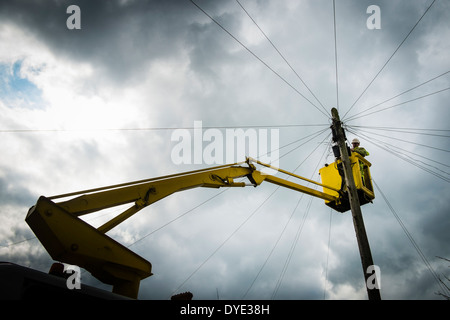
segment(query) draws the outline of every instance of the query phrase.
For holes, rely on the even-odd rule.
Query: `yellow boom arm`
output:
[[[258,186],[265,181],[318,197],[327,201],[339,202],[339,197],[315,190],[273,175],[268,175],[258,171],[252,162],[267,166],[294,177],[320,185],[324,188],[339,192],[336,188],[326,186],[252,159],[246,159],[247,166],[242,166],[244,162],[188,172],[83,191],[51,197],[40,197],[35,206],[30,209],[26,217],[26,221],[53,259],[65,263],[77,265],[87,270],[102,282],[113,285],[113,292],[132,298],[137,298],[140,281],[151,275],[151,263],[104,234],[140,210],[176,192],[199,187],[215,188],[230,187]],[[98,228],[93,227],[78,217],[82,215],[117,206],[130,203],[131,207]],[[234,181],[239,178],[246,178],[250,183]],[[55,199],[71,198],[56,203]]]

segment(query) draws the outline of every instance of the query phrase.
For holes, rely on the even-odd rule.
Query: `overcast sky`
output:
[[[381,294],[383,299],[440,299],[441,288],[430,271],[430,266],[438,276],[449,275],[448,262],[437,257],[450,258],[449,166],[450,30],[450,2],[444,0],[336,1],[336,49],[334,35],[333,0],[272,1],[260,0],[195,1],[202,11],[190,1],[32,1],[18,0],[0,2],[0,214],[0,259],[48,272],[52,261],[23,219],[40,195],[48,196],[208,167],[210,163],[175,163],[172,152],[178,143],[171,138],[176,128],[191,128],[200,120],[204,128],[216,128],[225,137],[225,127],[250,129],[259,134],[279,133],[279,167],[320,182],[319,168],[334,161],[330,146],[330,109],[338,106],[350,140],[357,136],[368,151],[373,178],[388,202],[376,188],[374,203],[362,207],[373,258],[381,273]],[[172,294],[191,290],[195,299],[366,299],[367,295],[351,214],[333,212],[319,199],[264,183],[260,186],[222,190],[196,189],[173,195],[143,210],[107,234],[152,262],[154,275],[142,281],[139,299],[169,299]],[[66,8],[73,3],[81,9],[81,29],[68,29]],[[370,4],[380,7],[380,29],[369,29],[366,22],[372,15],[366,12]],[[105,215],[85,218],[95,227],[118,213],[117,209]],[[84,274],[83,281],[110,290],[106,286]],[[411,237],[425,259],[418,254]]]

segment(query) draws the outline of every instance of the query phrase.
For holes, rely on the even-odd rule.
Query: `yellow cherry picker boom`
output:
[[[351,210],[352,199],[348,189],[347,174],[351,175],[354,183],[356,195],[361,205],[373,201],[374,195],[370,175],[370,162],[355,153],[347,155],[351,172],[345,174],[343,159],[338,151],[336,161],[319,170],[322,184],[248,157],[245,162],[219,166],[143,180],[65,194],[49,197],[41,196],[34,206],[30,208],[25,220],[47,251],[53,260],[83,268],[103,283],[112,285],[114,294],[134,299],[138,297],[140,281],[152,275],[152,267],[151,263],[108,236],[107,232],[146,207],[168,196],[178,192],[199,187],[208,188],[259,186],[264,181],[323,199],[328,206],[339,212]],[[130,207],[96,229],[80,218],[81,216],[130,203]],[[299,184],[300,180],[321,186],[321,191]],[[276,176],[256,167],[269,167]],[[278,174],[288,176],[282,179]]]

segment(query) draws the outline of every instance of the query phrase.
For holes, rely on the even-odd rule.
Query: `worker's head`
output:
[[[360,145],[360,141],[356,138],[355,137],[352,141],[353,148],[354,147],[356,147]]]

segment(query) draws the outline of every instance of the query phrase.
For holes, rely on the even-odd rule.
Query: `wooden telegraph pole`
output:
[[[381,300],[379,287],[371,288],[367,285],[371,274],[368,273],[368,268],[374,265],[362,215],[359,199],[352,172],[352,170],[346,143],[344,130],[341,123],[337,109],[333,107],[332,111],[332,121],[333,139],[339,146],[341,161],[342,161],[345,180],[345,183],[347,187],[351,210],[359,249],[360,253],[363,270],[369,300]]]

